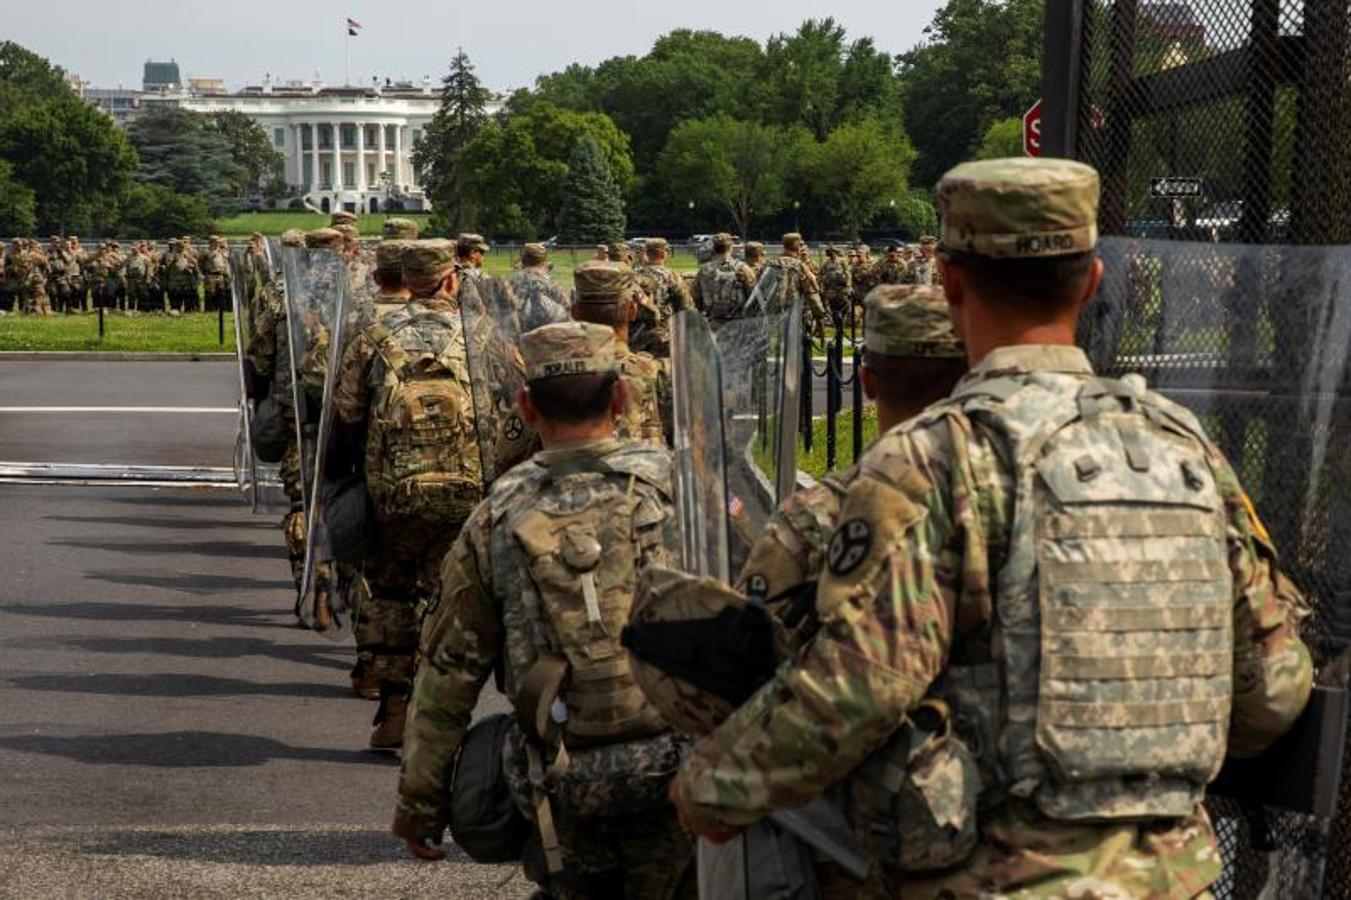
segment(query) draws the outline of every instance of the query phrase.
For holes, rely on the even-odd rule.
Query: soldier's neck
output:
[[[569,423],[551,422],[541,419],[535,424],[544,450],[563,449],[601,441],[614,439],[615,434],[614,421],[608,417],[585,423]]]
[[[1005,347],[1028,345],[1053,345],[1076,346],[1076,322],[1057,320],[1052,322],[1032,323],[1021,323],[1014,321],[991,321],[968,330],[963,336],[970,365],[975,368],[990,352]]]

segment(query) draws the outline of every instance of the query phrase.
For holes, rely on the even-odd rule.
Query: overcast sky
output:
[[[893,0],[886,2],[779,0],[755,3],[733,3],[698,0],[599,4],[511,0],[505,4],[412,0],[211,0],[141,0],[113,5],[104,0],[17,0],[6,5],[0,37],[18,42],[99,87],[139,86],[143,61],[177,59],[184,77],[221,77],[231,89],[258,82],[265,72],[278,79],[311,79],[317,70],[330,85],[345,81],[345,18],[350,15],[365,27],[350,43],[352,83],[367,83],[372,76],[420,80],[424,74],[439,80],[456,46],[464,46],[488,87],[504,91],[531,84],[537,75],[555,71],[574,61],[590,64],[615,55],[643,55],[658,35],[675,28],[710,29],[762,39],[774,33],[794,30],[803,19],[831,15],[847,27],[850,37],[871,35],[881,49],[897,54],[918,43],[940,0]]]

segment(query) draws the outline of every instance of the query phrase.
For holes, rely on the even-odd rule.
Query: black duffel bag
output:
[[[520,861],[532,827],[514,803],[504,772],[503,754],[507,736],[513,725],[513,717],[505,713],[486,717],[473,725],[466,734],[453,763],[447,821],[453,842],[476,862],[488,864]]]
[[[250,420],[250,442],[254,453],[259,460],[266,463],[277,463],[282,460],[290,443],[295,439],[294,430],[289,427],[281,405],[275,397],[270,395],[258,403]]]

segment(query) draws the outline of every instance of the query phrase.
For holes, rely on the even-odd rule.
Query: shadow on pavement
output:
[[[68,539],[59,539],[46,542],[52,546],[66,547],[141,555],[160,555],[183,554],[197,556],[211,556],[221,558],[285,559],[286,551],[280,541],[270,544],[234,541],[169,542],[165,541],[140,541],[136,542]]]
[[[396,756],[361,750],[297,747],[268,738],[250,735],[201,731],[181,731],[157,734],[87,735],[62,736],[46,735],[27,735],[0,737],[0,749],[21,752],[46,754],[95,765],[118,765],[172,768],[207,767],[253,767],[275,760],[284,760],[397,767]]]
[[[106,695],[125,695],[149,697],[200,697],[267,696],[329,698],[348,695],[348,691],[337,684],[290,682],[261,683],[229,678],[176,673],[154,673],[152,674],[28,675],[9,678],[5,682],[14,689],[48,692]]]
[[[300,664],[346,670],[351,663],[331,655],[337,653],[351,657],[351,652],[347,647],[334,644],[308,646],[281,644],[259,639],[226,637],[201,640],[178,638],[112,638],[51,636],[47,637],[21,638],[0,641],[0,645],[19,650],[42,650],[72,648],[88,653],[165,655],[203,659],[235,659],[247,656],[261,656]]]
[[[197,491],[186,494],[180,493],[170,494],[162,492],[145,495],[130,495],[105,498],[106,502],[140,506],[191,507],[226,507],[247,511],[248,507],[240,497],[231,492],[224,495],[214,492]]]
[[[81,853],[121,856],[148,856],[174,860],[226,864],[246,864],[287,866],[340,865],[372,865],[408,862],[400,840],[383,829],[348,831],[258,829],[228,830],[211,829],[197,832],[127,830],[97,837],[81,844]],[[452,845],[447,844],[447,861],[454,864],[472,864],[467,856]]]
[[[43,518],[48,521],[81,524],[109,525],[130,528],[159,528],[173,530],[196,531],[215,531],[224,527],[219,520],[196,518],[180,518],[153,516],[85,516],[51,515]],[[243,528],[254,528],[280,531],[276,519],[281,518],[279,513],[274,519],[260,518],[248,521],[227,523],[230,529]]]
[[[167,605],[111,602],[76,602],[49,604],[16,604],[0,605],[0,613],[83,621],[159,621],[182,622],[238,627],[291,628],[294,617],[280,602],[277,612],[254,610],[231,606],[205,605]],[[221,580],[237,585],[233,590],[256,590],[259,584],[265,584],[271,589],[285,589],[294,595],[294,585],[290,582],[268,582],[239,586],[241,579],[230,578]],[[141,584],[139,580],[126,580],[118,583]],[[223,589],[201,593],[225,593]],[[112,581],[112,577],[99,576],[106,581]]]
[[[293,581],[276,579],[267,580],[228,575],[186,574],[169,574],[159,570],[118,570],[89,572],[86,578],[122,585],[139,586],[160,588],[176,592],[200,595],[227,593],[234,594],[250,591],[267,590],[289,592],[294,598],[295,586]],[[274,555],[269,552],[269,559]]]

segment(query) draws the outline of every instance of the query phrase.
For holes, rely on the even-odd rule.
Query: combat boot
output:
[[[353,693],[360,698],[371,700],[380,700],[380,692],[381,672],[374,654],[367,652],[358,652],[357,660],[351,671],[351,681]]]
[[[379,690],[380,706],[373,721],[374,727],[368,745],[373,749],[400,749],[403,743],[403,736],[412,684],[413,660],[412,656],[377,656],[376,666],[381,675]]]

